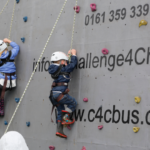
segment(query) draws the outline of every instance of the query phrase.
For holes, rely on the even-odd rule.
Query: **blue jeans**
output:
[[[76,99],[72,97],[68,94],[65,94],[62,99],[58,102],[56,100],[61,93],[51,92],[53,93],[52,96],[52,100],[54,104],[54,105],[58,105],[57,108],[58,113],[57,116],[57,121],[60,120],[62,120],[62,115],[61,111],[64,110],[65,110],[64,104],[65,106],[66,104],[68,108],[72,110],[72,112],[75,111],[77,104],[76,100],[74,100]]]

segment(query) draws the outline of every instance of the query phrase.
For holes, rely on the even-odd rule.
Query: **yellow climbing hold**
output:
[[[138,132],[140,128],[138,127],[133,127],[133,130],[136,134]]]
[[[140,27],[143,25],[147,25],[149,23],[145,20],[141,20],[139,24],[139,28]]]
[[[141,97],[135,97],[135,101],[136,103],[140,103],[141,99]]]

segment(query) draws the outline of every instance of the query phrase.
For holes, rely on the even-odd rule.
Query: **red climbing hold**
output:
[[[76,6],[75,8],[74,6],[74,11],[75,9],[77,14],[78,13],[80,12],[80,6]]]
[[[99,128],[97,129],[101,130],[103,127],[103,125],[101,125],[97,127]]]
[[[84,98],[83,100],[84,102],[88,102],[88,98]]]
[[[55,147],[54,146],[50,146],[49,149],[51,150],[55,150]]]
[[[90,6],[92,11],[96,11],[96,5],[97,4],[94,3],[90,4]]]
[[[86,150],[86,146],[85,148],[83,145],[82,150]]]
[[[105,56],[106,55],[109,53],[108,49],[104,48],[103,50],[102,48],[102,52]]]

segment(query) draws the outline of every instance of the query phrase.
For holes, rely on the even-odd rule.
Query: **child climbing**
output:
[[[63,126],[72,124],[76,121],[73,119],[72,120],[71,114],[74,110],[75,111],[77,104],[76,100],[67,93],[69,92],[68,85],[69,81],[70,83],[70,78],[69,74],[73,71],[77,63],[76,50],[73,49],[68,51],[68,55],[71,55],[71,60],[69,64],[68,61],[68,57],[62,52],[54,52],[51,57],[51,64],[49,67],[49,72],[54,80],[52,86],[51,92],[49,97],[51,102],[52,102],[53,106],[56,106],[57,108],[58,113],[57,114],[57,130],[56,135],[61,137],[63,138],[67,138],[63,131]],[[66,110],[64,106],[64,105],[67,105]]]
[[[16,67],[14,63],[14,60],[17,55],[19,51],[19,47],[16,43],[9,40],[10,39],[5,38],[4,40],[0,40],[0,116],[4,116],[4,99],[5,91],[11,90],[12,88],[16,87]],[[12,50],[8,51],[7,44],[8,42],[12,48]]]

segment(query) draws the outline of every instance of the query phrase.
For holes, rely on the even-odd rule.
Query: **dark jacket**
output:
[[[61,72],[64,72],[71,73],[74,69],[77,64],[77,57],[75,56],[71,56],[71,61],[69,65],[69,62],[67,66],[63,66],[61,70]],[[69,75],[65,75],[66,78],[63,77],[63,75],[59,75],[57,79],[53,81],[56,83],[63,82],[67,83],[71,80],[70,79]],[[50,74],[54,74],[58,69],[59,65],[52,64],[50,65],[48,70]],[[55,87],[51,90],[54,91],[59,91],[64,92],[67,88],[67,86],[59,86]]]

